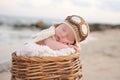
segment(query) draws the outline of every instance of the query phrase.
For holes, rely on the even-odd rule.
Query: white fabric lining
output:
[[[23,46],[23,47],[16,51],[16,54],[19,56],[55,56],[53,57],[61,56],[65,56],[75,53],[75,50],[72,48],[66,48],[58,50],[53,50],[51,49],[47,46],[43,45],[39,45],[33,42],[31,42],[26,44]]]

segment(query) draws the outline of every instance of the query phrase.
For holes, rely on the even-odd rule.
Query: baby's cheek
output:
[[[50,46],[55,46],[55,44],[49,43]]]

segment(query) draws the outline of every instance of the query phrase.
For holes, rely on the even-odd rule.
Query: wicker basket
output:
[[[80,54],[78,53],[73,54],[68,56],[50,57],[36,57],[38,56],[33,57],[17,56],[16,53],[13,53],[12,56],[12,64],[11,71],[12,75],[11,80],[82,80],[82,66],[81,66],[79,58]]]

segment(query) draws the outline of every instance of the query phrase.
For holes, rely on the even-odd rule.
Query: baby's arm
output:
[[[64,48],[68,48],[69,46],[62,43],[54,40],[50,37],[50,38],[45,39],[44,43],[52,49],[57,50]]]

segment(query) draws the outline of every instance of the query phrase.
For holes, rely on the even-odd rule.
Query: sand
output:
[[[112,30],[100,31],[95,32],[91,32],[91,35],[97,38],[94,40],[92,40],[87,43],[85,43],[81,44],[81,60],[83,68],[83,72],[84,80],[120,80],[120,36],[119,38],[120,34],[120,29],[116,29]],[[9,71],[5,71],[0,73],[0,80],[10,80],[10,77],[11,75]]]
[[[89,42],[90,43],[83,45],[85,44],[81,45],[82,49],[81,54],[81,58],[83,66],[83,70],[84,78],[86,80],[120,80],[120,36],[119,38],[120,34],[120,30],[116,29],[114,30],[110,30],[99,32],[95,32],[91,33],[97,38],[97,40]]]

